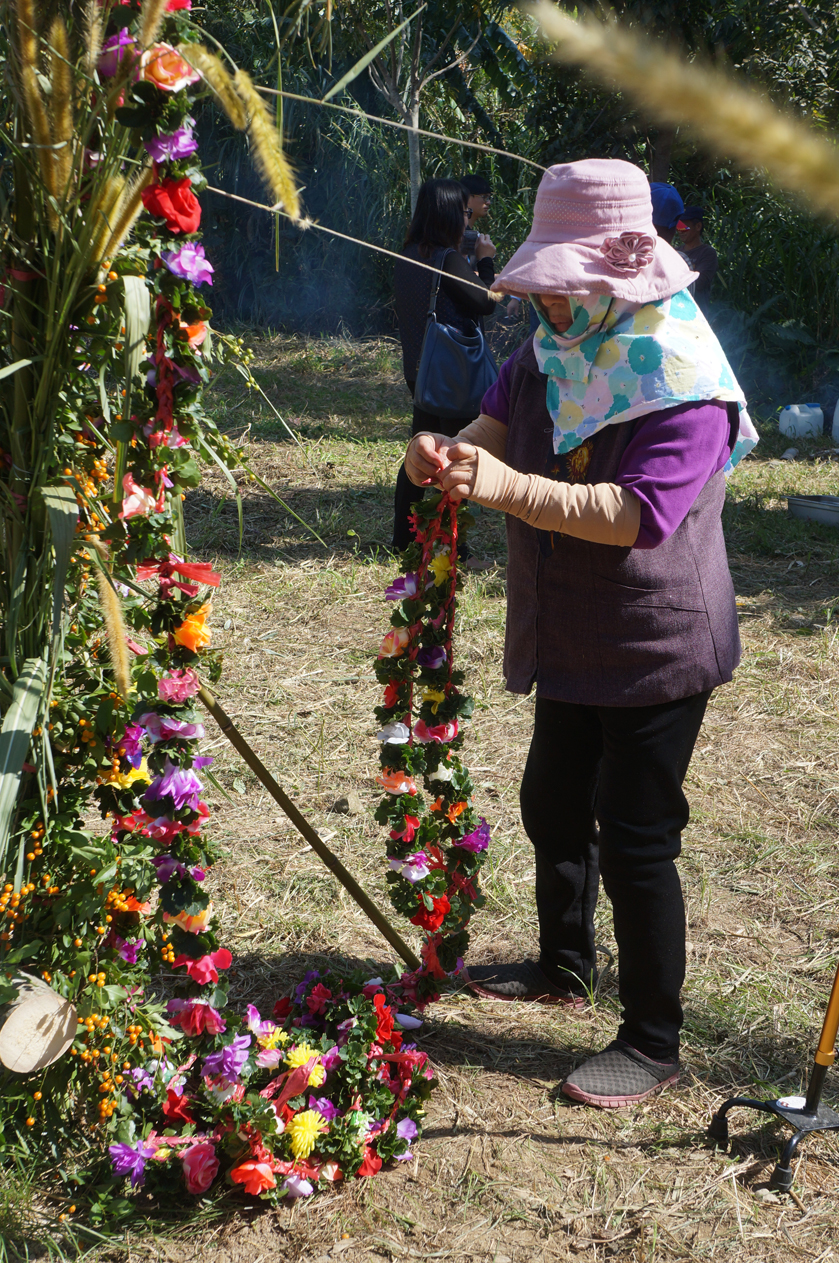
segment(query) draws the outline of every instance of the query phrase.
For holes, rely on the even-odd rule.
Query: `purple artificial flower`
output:
[[[193,767],[200,770],[209,765],[214,761],[214,756],[196,756],[193,760]]]
[[[246,1008],[246,1024],[248,1029],[253,1033],[257,1035],[267,1035],[276,1029],[276,1023],[270,1020],[263,1020],[257,1008],[250,1003]]]
[[[162,256],[165,266],[175,275],[196,285],[206,284],[213,285],[212,276],[215,270],[206,258],[203,245],[191,242],[182,245],[179,249],[167,253]]]
[[[412,1119],[405,1117],[397,1125],[396,1133],[398,1137],[409,1141],[409,1143],[417,1137],[418,1133],[418,1129],[416,1124]]]
[[[161,716],[154,712],[149,712],[139,717],[139,722],[145,726],[149,739],[153,743],[170,740],[176,738],[187,740],[195,740],[202,739],[205,735],[204,725],[200,723],[190,723],[176,719],[170,716]]]
[[[302,1004],[307,990],[310,984],[320,979],[321,975],[319,971],[315,970],[311,970],[306,972],[302,981],[297,987],[295,991],[295,999],[298,1004]]]
[[[200,384],[201,380],[200,373],[193,365],[182,365],[172,362],[171,369],[174,379],[174,385],[176,386],[183,381],[196,385]],[[147,384],[154,389],[157,383],[157,373],[155,368],[149,368],[146,377]],[[160,694],[162,700],[171,700],[170,698]],[[147,433],[143,428],[147,438],[153,427],[150,427]],[[177,700],[185,700],[181,698]]]
[[[312,1095],[309,1099],[309,1109],[316,1110],[327,1122],[331,1122],[337,1117],[342,1117],[341,1112],[327,1097],[317,1098]]]
[[[396,1019],[403,1030],[415,1030],[419,1028],[423,1025],[423,1020],[413,1015],[402,1013],[396,1013]]]
[[[182,879],[187,876],[187,870],[184,865],[177,860],[171,855],[166,855],[153,857],[152,862],[155,867],[158,881],[163,885],[175,876]]]
[[[133,768],[138,768],[142,760],[141,741],[145,733],[145,729],[138,725],[133,724],[126,726],[123,736],[116,747],[119,754],[126,759]]]
[[[412,884],[428,876],[430,872],[428,865],[428,855],[422,850],[402,858],[388,857],[389,866]]]
[[[145,941],[141,938],[129,941],[116,937],[116,943],[118,955],[127,963],[132,965],[137,963],[139,953],[142,949]]]
[[[454,846],[474,853],[478,853],[486,850],[490,840],[490,828],[486,820],[481,816],[478,828],[471,833],[454,842]]]
[[[132,1082],[125,1085],[124,1091],[129,1100],[136,1101],[141,1093],[151,1091],[154,1086],[154,1077],[146,1068],[138,1067],[128,1072]]]
[[[132,1146],[125,1143],[117,1143],[109,1145],[109,1152],[112,1161],[114,1174],[122,1176],[130,1175],[131,1186],[135,1188],[143,1185],[145,1177],[145,1166],[147,1161],[154,1156],[155,1150],[139,1142],[137,1146]]]
[[[350,1032],[357,1023],[358,1019],[354,1017],[346,1019],[337,1025],[337,1029],[339,1033],[338,1042],[338,1047],[342,1047],[348,1043]]]
[[[213,1077],[221,1075],[231,1081],[237,1079],[248,1058],[248,1050],[251,1044],[251,1035],[236,1036],[231,1044],[217,1052],[208,1055],[204,1060],[202,1068],[202,1075],[206,1077]]]
[[[194,123],[194,119],[188,118],[181,127],[171,134],[162,134],[144,142],[145,147],[154,161],[158,163],[169,161],[175,161],[188,156],[197,151],[199,147],[192,130]]]
[[[326,1051],[321,1057],[321,1063],[328,1076],[342,1060],[339,1047],[337,1045]]]
[[[428,646],[420,649],[417,655],[417,662],[422,666],[432,670],[438,669],[446,663],[447,659],[446,650],[441,646]]]
[[[289,1198],[307,1197],[313,1193],[313,1185],[303,1177],[293,1174],[287,1177],[282,1186]]]
[[[199,797],[203,787],[200,781],[192,769],[182,769],[173,764],[167,756],[163,773],[155,778],[146,791],[144,797],[152,802],[161,800],[167,797],[171,797],[175,810],[198,810]],[[196,766],[203,761],[196,758],[193,762]]]
[[[419,574],[410,572],[405,575],[399,577],[386,589],[385,596],[386,600],[401,600],[414,597],[419,591]]]
[[[120,64],[125,56],[136,51],[136,40],[123,28],[104,43],[97,64],[99,75],[106,78],[112,77],[116,74]]]

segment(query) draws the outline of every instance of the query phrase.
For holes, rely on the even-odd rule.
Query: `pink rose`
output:
[[[182,704],[197,693],[200,687],[200,681],[195,673],[190,668],[173,670],[158,681],[158,696],[163,701],[178,704]]]
[[[210,1188],[219,1170],[219,1163],[214,1146],[209,1141],[193,1145],[183,1156],[183,1165],[185,1180],[188,1192],[195,1195],[203,1194]]]
[[[157,499],[153,493],[141,487],[134,479],[131,473],[126,473],[123,478],[123,488],[125,493],[120,510],[119,517],[124,520],[140,514],[144,516],[156,510],[157,504]]]

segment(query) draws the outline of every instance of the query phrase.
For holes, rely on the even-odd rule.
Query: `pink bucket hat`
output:
[[[533,225],[527,238],[494,281],[493,289],[521,296],[531,293],[556,293],[569,295],[606,294],[629,301],[645,303],[669,297],[688,286],[698,276],[666,241],[658,237],[653,226],[650,187],[643,170],[623,160],[590,159],[550,167],[542,177],[535,201]]]

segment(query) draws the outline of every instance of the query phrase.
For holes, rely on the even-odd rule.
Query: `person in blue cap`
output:
[[[653,209],[653,223],[658,235],[670,244],[672,244],[678,222],[684,213],[684,203],[676,188],[670,184],[658,182],[651,182],[650,186]]]
[[[703,240],[704,212],[702,206],[687,206],[677,224],[679,239],[677,247],[687,261],[692,270],[700,274],[691,289],[698,305],[705,311],[710,297],[711,289],[718,267],[718,255],[713,246]]]

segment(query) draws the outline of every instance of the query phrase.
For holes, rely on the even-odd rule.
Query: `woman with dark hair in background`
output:
[[[404,377],[413,397],[434,276],[426,267],[413,266],[418,262],[439,268],[443,271],[436,306],[438,320],[470,336],[480,319],[492,313],[495,305],[488,292],[494,280],[493,258],[496,252],[488,236],[480,236],[476,244],[477,276],[458,250],[468,219],[464,187],[454,179],[436,179],[425,182],[420,188],[415,212],[407,232],[401,259],[395,266],[395,299],[403,357]],[[393,547],[401,551],[412,541],[408,519],[411,504],[422,497],[423,491],[409,482],[403,465],[399,471],[396,484],[393,538]],[[452,436],[474,417],[444,419],[427,413],[414,406],[411,435],[428,430]]]

